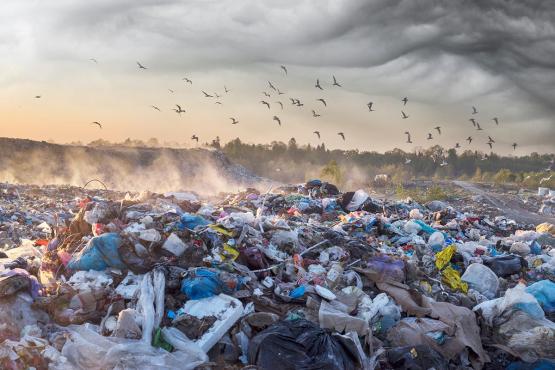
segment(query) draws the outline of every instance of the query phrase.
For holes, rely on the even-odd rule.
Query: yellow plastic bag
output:
[[[223,248],[224,250],[224,252],[220,255],[225,259],[229,259],[235,261],[238,257],[240,253],[240,252],[231,246],[227,244],[225,244]]]
[[[229,237],[233,237],[234,236],[234,232],[226,229],[226,228],[223,227],[215,224],[212,224],[208,226],[213,230],[219,233]]]
[[[463,282],[461,279],[459,272],[454,269],[450,266],[447,266],[442,272],[442,279],[444,283],[448,285],[452,289],[456,289],[461,291],[467,294],[468,288],[467,283]]]
[[[546,222],[538,225],[537,224],[536,231],[536,232],[541,233],[549,233],[553,235],[555,235],[555,225]]]
[[[444,268],[449,262],[455,253],[456,251],[456,245],[452,245],[448,247],[441,251],[436,254],[436,259],[435,263],[436,267],[440,270]]]

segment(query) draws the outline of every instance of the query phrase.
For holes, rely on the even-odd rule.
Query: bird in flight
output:
[[[198,144],[199,139],[197,135],[193,134],[191,138],[191,140],[196,140],[197,144]]]
[[[477,107],[472,106],[472,111],[473,109],[472,114],[477,114],[478,112],[476,108]]]
[[[496,143],[495,142],[491,137],[492,136],[488,136],[488,141],[492,143]]]
[[[275,116],[273,116],[273,120],[277,122],[280,127],[281,125],[281,121],[279,117]]]
[[[499,125],[499,121],[497,117],[495,117],[491,119],[497,124],[495,125]]]
[[[221,96],[216,93],[214,93],[214,96],[217,98],[221,98]]]
[[[409,164],[413,161],[412,160],[408,158],[405,160],[405,164]]]
[[[39,99],[43,96],[39,95],[36,95],[35,98],[37,99]]]
[[[210,98],[214,97],[213,96],[209,94],[204,91],[201,92],[203,93],[205,97]]]
[[[406,105],[408,101],[408,99],[409,98],[405,97],[401,100],[404,104],[405,105]]]
[[[517,144],[518,143],[514,143],[512,144],[513,150],[516,150]]]
[[[101,123],[97,121],[93,121],[93,122],[90,123],[96,125],[100,128],[101,129],[102,129],[102,125]]]
[[[437,127],[433,128],[437,130],[439,135],[441,135],[441,127],[439,126],[435,126]]]
[[[192,80],[188,79],[190,78],[185,77],[181,80],[183,80],[188,83],[191,84],[192,84]]]
[[[466,140],[469,142],[470,145],[473,139],[470,135]]]
[[[96,64],[98,64],[98,61],[94,58],[92,58],[88,59]]]
[[[442,167],[448,165],[448,164],[444,158],[441,164],[440,162],[440,166]]]
[[[186,111],[182,109],[182,107],[180,105],[176,104],[177,109],[173,109],[176,113],[181,114],[181,113],[185,113]]]
[[[283,110],[283,103],[280,101],[276,101],[276,103],[280,105],[282,110]]]
[[[402,112],[402,118],[404,119],[406,119],[410,116],[406,115],[406,114],[403,110]]]
[[[318,139],[320,139],[321,138],[320,133],[319,131],[315,131],[313,132],[316,136],[317,134]]]
[[[341,136],[344,141],[345,141],[345,136],[343,132],[339,132],[338,135]]]
[[[315,87],[321,89],[319,90],[323,90],[323,88],[321,87],[319,79],[317,79],[315,86]]]
[[[230,118],[232,121],[231,125],[232,124],[236,124],[240,122],[235,119],[236,118],[231,117]]]
[[[337,81],[335,76],[331,76],[333,77],[333,86],[336,86],[341,87],[341,86]]]
[[[470,122],[472,122],[474,127],[476,127],[477,122],[476,121],[474,118],[469,119]]]
[[[411,138],[411,136],[409,132],[407,130],[405,133],[407,136],[407,143],[412,143]]]
[[[313,117],[316,117],[314,118],[319,117],[322,115],[316,113],[315,110],[312,110]]]
[[[152,105],[151,106],[152,108],[156,110],[161,111],[159,107]]]
[[[326,101],[322,98],[320,98],[315,100],[322,102],[324,106],[328,107],[327,106],[327,105]]]
[[[215,103],[215,104],[222,105],[222,102],[218,101],[216,102]]]
[[[171,93],[174,93],[174,90],[170,89],[167,90]]]
[[[283,65],[281,65],[281,68],[284,72],[286,76],[288,73],[287,68]]]
[[[483,130],[478,122],[476,122],[477,131],[478,130]]]
[[[228,90],[226,86],[224,86],[224,89],[225,93],[228,93],[232,90]]]
[[[372,109],[373,105],[373,102],[369,102],[367,105],[368,108],[370,112],[374,111],[376,111]]]
[[[460,144],[457,142],[455,146],[456,149],[460,148]]]
[[[269,87],[273,90],[277,92],[277,90],[275,86],[269,81],[268,80]]]
[[[427,141],[428,140],[432,140],[433,138],[431,133],[428,133]]]
[[[261,92],[267,97],[271,97],[272,96],[268,93],[264,91],[265,92]]]
[[[487,142],[487,143],[489,146],[491,150],[492,148],[493,143],[491,142]]]
[[[138,61],[136,62],[140,70],[141,69],[145,69],[146,71],[147,67],[144,66],[139,62]]]
[[[278,89],[280,88],[277,88],[278,95],[283,95],[284,93],[283,92]]]
[[[268,102],[264,101],[260,101],[260,103],[265,105],[269,108],[267,109],[270,109],[270,104]]]

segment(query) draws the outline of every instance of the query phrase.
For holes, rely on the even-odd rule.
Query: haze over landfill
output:
[[[218,136],[225,142],[238,137],[247,142],[266,143],[296,138],[298,144],[325,144],[329,148],[386,151],[397,147],[407,151],[438,144],[450,149],[460,142],[461,148],[489,152],[488,135],[495,140],[491,150],[500,154],[554,153],[555,145],[555,3],[547,1],[506,1],[470,2],[404,1],[160,1],[146,0],[78,2],[68,0],[52,2],[28,1],[4,1],[0,13],[0,136],[85,143],[98,139],[121,141],[129,137],[144,140],[149,138],[198,145],[190,137],[197,136],[202,144]],[[484,130],[477,131],[470,119],[476,119]],[[291,105],[290,98],[301,100],[302,106]],[[412,143],[406,143],[405,130],[411,133]],[[176,103],[186,112],[175,113]],[[332,86],[334,75],[341,86]],[[470,144],[465,140],[469,135],[475,139]],[[406,106],[400,100],[409,97]],[[269,109],[259,101],[268,101]],[[276,101],[284,103],[283,111]],[[313,131],[321,133],[320,141]]]

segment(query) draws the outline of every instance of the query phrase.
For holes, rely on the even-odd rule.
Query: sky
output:
[[[0,136],[85,143],[98,139],[121,141],[129,137],[196,145],[190,138],[195,133],[203,143],[219,136],[224,142],[237,137],[252,143],[286,142],[293,136],[299,144],[325,143],[328,148],[386,151],[397,147],[407,151],[436,144],[452,148],[458,141],[463,149],[489,151],[488,136],[494,138],[493,150],[499,154],[555,153],[555,1],[547,0],[440,1],[436,0],[126,0],[3,0],[0,12]],[[219,94],[221,98],[205,98],[202,91]],[[303,107],[293,106],[288,98],[299,98]],[[468,119],[476,119],[484,130],[478,131]],[[279,95],[269,87],[268,80],[285,94]],[[186,113],[174,113],[175,104],[180,104]],[[406,143],[405,130],[410,132],[413,144]],[[335,75],[341,87],[331,85]],[[470,146],[465,139],[470,135],[474,139]],[[318,78],[323,90],[314,87]],[[137,60],[148,69],[138,69]],[[326,99],[326,108],[316,98]],[[240,121],[232,126],[230,116]],[[366,107],[373,101],[373,113]],[[101,122],[102,130],[91,121]],[[410,117],[403,120],[401,110]],[[268,109],[260,100],[271,103]],[[408,97],[406,107],[400,100]],[[279,66],[287,67],[287,76]],[[321,141],[313,132],[321,132]],[[280,118],[281,127],[272,117]],[[344,132],[345,141],[337,133]],[[434,129],[441,126],[441,135]],[[519,143],[515,152],[512,143]],[[473,105],[479,113],[472,114]]]

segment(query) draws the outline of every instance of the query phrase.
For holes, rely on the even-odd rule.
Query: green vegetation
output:
[[[404,199],[409,197],[421,204],[429,202],[435,200],[445,200],[449,198],[448,194],[445,191],[441,186],[437,185],[433,185],[430,187],[423,190],[418,188],[412,189],[408,189],[404,187],[400,182],[396,187],[395,191],[397,198]]]

